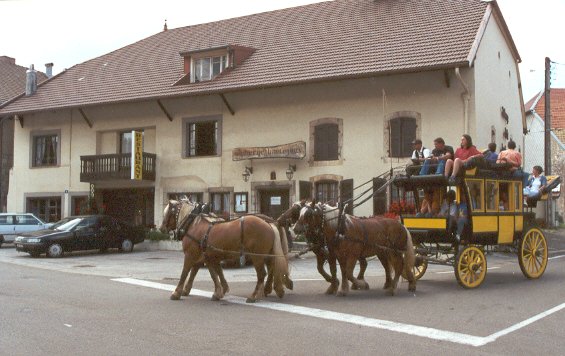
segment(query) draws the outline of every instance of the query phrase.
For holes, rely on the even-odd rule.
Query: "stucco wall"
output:
[[[515,141],[518,149],[524,152],[524,146],[522,124],[521,103],[518,88],[518,79],[517,66],[510,50],[493,16],[491,16],[485,30],[474,61],[475,75],[475,96],[474,105],[476,113],[476,123],[472,135],[478,148],[486,148],[491,139],[491,127],[494,126],[496,143],[499,150],[502,145],[507,146],[508,140],[503,138],[504,129],[508,128],[509,138]],[[504,107],[509,118],[508,125],[501,115],[501,107]]]

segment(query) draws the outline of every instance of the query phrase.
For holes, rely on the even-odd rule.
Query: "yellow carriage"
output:
[[[453,266],[457,281],[463,288],[476,288],[484,281],[487,269],[486,251],[493,251],[517,253],[520,267],[526,278],[535,279],[541,277],[546,269],[548,258],[547,242],[541,229],[536,226],[535,215],[531,208],[538,202],[534,200],[525,201],[522,194],[523,182],[522,177],[516,177],[504,169],[483,169],[473,168],[465,171],[464,175],[450,183],[443,175],[401,176],[395,178],[394,184],[406,194],[413,194],[416,207],[419,207],[426,190],[432,193],[434,202],[438,203],[442,201],[449,190],[455,190],[457,204],[463,202],[467,204],[468,218],[460,235],[456,235],[453,223],[450,224],[449,217],[437,216],[418,216],[414,214],[401,214],[401,221],[411,232],[418,257],[417,265],[414,271],[416,278],[421,278],[426,270],[428,263],[449,265]],[[561,177],[551,175],[548,179],[548,189],[538,200],[547,200],[552,188],[560,183]]]

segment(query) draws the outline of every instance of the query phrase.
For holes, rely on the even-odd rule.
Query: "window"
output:
[[[27,203],[27,211],[32,213],[41,219],[46,222],[58,222],[61,218],[61,197],[45,197],[43,198],[28,198]]]
[[[189,157],[210,156],[219,155],[221,151],[221,142],[220,138],[221,126],[221,120],[217,117],[205,117],[207,118],[191,119],[186,121],[185,124],[184,134],[183,136],[185,157]]]
[[[192,202],[197,202],[202,203],[203,201],[203,193],[201,192],[181,192],[179,193],[169,193],[168,195],[168,199],[171,200],[177,200],[188,199]]]
[[[211,193],[210,199],[212,206],[212,212],[220,216],[229,217],[229,209],[230,193]]]
[[[247,213],[248,211],[248,193],[246,192],[241,192],[237,193],[234,193],[234,211],[237,213]]]
[[[513,210],[513,206],[510,201],[511,197],[510,190],[510,184],[505,182],[500,182],[499,185],[499,211],[503,212],[506,211]]]
[[[469,190],[469,194],[471,201],[471,209],[474,211],[478,211],[483,210],[483,187],[482,180],[472,180],[468,179],[466,182]]]
[[[413,149],[412,142],[416,137],[416,129],[417,127],[415,118],[405,117],[400,117],[389,120],[390,139],[389,144],[389,156],[398,158],[411,156]]]
[[[80,215],[87,214],[89,211],[88,196],[84,195],[85,196],[73,196],[71,200],[71,214],[74,215]]]
[[[514,182],[513,187],[513,198],[514,196],[513,202],[515,211],[519,211],[522,210],[522,206],[523,202],[521,194],[522,194],[522,190],[521,183],[517,182]]]
[[[120,135],[120,149],[119,153],[122,154],[130,154],[132,151],[132,133],[133,132],[130,131],[126,132],[121,132]],[[143,131],[141,131],[142,133],[143,135]]]
[[[227,66],[227,56],[223,56],[207,57],[202,58],[194,59],[194,67],[193,82],[207,81],[213,79],[223,71]]]
[[[32,167],[45,167],[56,166],[58,165],[59,147],[59,134],[36,134],[32,136]]]
[[[334,202],[338,202],[338,181],[320,181],[315,184],[316,192],[316,200],[320,202],[324,203],[332,201]]]
[[[497,182],[495,181],[491,181],[487,180],[486,183],[486,207],[487,211],[496,211],[497,209],[499,200],[498,199],[498,191]]]
[[[325,124],[319,125],[315,127],[315,141],[314,160],[319,161],[338,160],[338,124],[329,124]]]

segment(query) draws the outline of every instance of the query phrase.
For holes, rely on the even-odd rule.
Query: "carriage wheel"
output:
[[[416,263],[413,270],[414,276],[416,280],[419,280],[425,273],[427,269],[428,265],[428,260],[426,259],[426,255],[424,255],[416,253]],[[416,251],[420,248],[423,247],[421,244],[417,244],[414,246]]]
[[[457,281],[462,287],[470,289],[475,288],[481,285],[485,278],[487,269],[487,264],[485,256],[482,250],[475,246],[467,246],[457,254],[454,268]]]
[[[520,242],[518,259],[519,257],[519,264],[522,271],[525,276],[530,279],[536,279],[542,276],[546,268],[548,259],[548,254],[547,243],[542,231],[536,228],[530,228],[524,235]]]

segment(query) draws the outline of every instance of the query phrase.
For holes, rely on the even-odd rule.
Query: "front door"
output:
[[[289,189],[288,188],[284,189],[262,190],[259,191],[260,199],[260,212],[275,219],[279,217],[284,212],[289,208]]]

